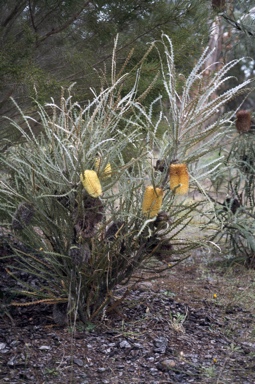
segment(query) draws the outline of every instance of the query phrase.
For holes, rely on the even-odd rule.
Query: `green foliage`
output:
[[[226,126],[229,122],[229,115],[221,115],[214,123],[210,119],[224,103],[241,92],[249,81],[240,84],[217,97],[211,96],[224,83],[226,72],[239,61],[230,62],[211,78],[204,80],[204,63],[210,52],[205,52],[187,78],[183,80],[182,92],[178,94],[176,86],[178,77],[174,63],[174,55],[171,39],[163,34],[159,50],[163,82],[168,98],[164,101],[159,97],[147,108],[143,106],[137,94],[140,68],[131,89],[123,95],[122,85],[129,75],[116,72],[116,57],[114,51],[112,64],[111,83],[83,107],[73,100],[70,88],[68,95],[62,94],[60,106],[53,101],[44,107],[38,103],[38,121],[40,125],[40,133],[35,135],[33,127],[34,119],[25,115],[16,105],[24,121],[22,125],[8,118],[9,122],[21,135],[24,142],[9,146],[7,140],[5,154],[1,156],[0,207],[1,224],[5,240],[8,244],[12,260],[8,269],[14,278],[19,279],[24,288],[18,292],[30,297],[35,301],[54,304],[55,318],[58,318],[58,309],[64,305],[70,316],[78,316],[85,322],[98,318],[108,305],[114,306],[113,293],[117,285],[127,283],[136,271],[142,268],[158,272],[175,265],[190,256],[190,250],[202,244],[207,246],[207,238],[189,237],[183,233],[193,219],[200,215],[205,201],[194,201],[175,195],[175,191],[169,191],[169,166],[176,159],[187,163],[191,179],[190,188],[196,189],[200,179],[208,175],[219,164],[218,160],[205,165],[198,162],[202,157],[218,146]],[[163,204],[157,216],[150,218],[141,211],[145,185],[151,185],[164,189]],[[86,170],[96,170],[104,194],[92,197],[89,187],[85,191],[79,177]],[[37,284],[34,288],[20,278],[20,270],[37,277]],[[162,118],[168,127],[163,134],[158,135]],[[155,159],[160,159],[162,166],[155,166]],[[105,170],[111,164],[111,174],[106,174]],[[169,103],[166,115],[162,107]],[[161,111],[158,115],[153,112],[160,107]],[[91,189],[95,180],[90,179]],[[160,54],[163,45],[164,55]],[[129,156],[127,150],[133,153]]]
[[[217,241],[223,240],[226,250],[227,255],[235,260],[254,268],[255,248],[255,184],[255,154],[254,150],[255,142],[255,132],[252,125],[247,132],[238,132],[232,129],[229,133],[229,145],[224,149],[225,159],[214,176],[213,184],[217,195],[220,191],[225,197],[223,203],[214,201],[215,215],[212,221],[216,224],[215,231],[213,239]],[[220,183],[216,182],[221,179]]]
[[[255,34],[254,13],[254,1],[250,0],[246,1],[240,0],[234,0],[230,2],[226,2],[224,9],[217,16],[216,23],[219,22],[220,24],[221,35],[220,40],[221,60],[225,62],[231,61],[234,58],[239,57],[243,57],[243,61],[231,71],[231,75],[238,77],[239,81],[245,79],[254,77],[254,61],[249,59],[254,56],[254,38]],[[245,103],[245,107],[248,108],[254,109],[254,94],[251,93]],[[227,108],[235,110],[242,101],[242,98],[231,101]],[[230,87],[232,87],[232,83],[230,83]]]
[[[17,101],[22,109],[31,116],[31,98],[36,97],[39,103],[43,103],[51,97],[57,100],[61,86],[67,88],[75,82],[76,86],[73,92],[83,107],[90,95],[90,88],[99,90],[101,85],[98,73],[104,72],[108,74],[111,66],[112,46],[115,37],[119,33],[118,59],[117,66],[120,71],[130,50],[134,50],[131,60],[127,69],[129,73],[135,65],[139,66],[140,61],[147,50],[146,43],[160,38],[162,30],[172,37],[176,51],[176,66],[183,72],[188,73],[194,62],[200,54],[203,44],[208,38],[208,29],[207,25],[208,11],[205,0],[201,4],[201,0],[183,1],[178,2],[161,0],[153,1],[131,1],[121,2],[117,0],[92,2],[79,0],[73,1],[41,1],[35,0],[18,2],[11,0],[0,5],[0,33],[1,59],[0,78],[1,82],[0,91],[0,115],[14,118],[16,111],[10,100],[10,95]],[[139,84],[138,92],[142,94],[158,73],[158,58],[155,51],[144,64],[142,69],[144,74]],[[148,104],[162,92],[157,82],[154,92],[148,100]],[[132,86],[134,79],[130,77],[129,84],[124,85],[127,92]],[[1,135],[6,122],[1,118]],[[192,37],[195,32],[196,38]]]

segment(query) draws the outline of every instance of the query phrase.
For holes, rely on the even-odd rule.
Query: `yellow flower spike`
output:
[[[102,174],[103,177],[111,177],[112,173],[111,164],[109,163],[107,163]]]
[[[96,172],[93,170],[85,170],[83,174],[80,175],[80,179],[83,185],[83,186],[90,196],[96,198],[102,195],[102,189],[101,184]]]
[[[142,212],[145,214],[150,218],[151,218],[157,215],[161,207],[163,199],[163,195],[164,193],[162,188],[156,188],[152,186],[147,186],[144,193],[142,205]]]
[[[104,178],[111,177],[112,173],[111,164],[109,163],[107,163],[103,171],[100,176]],[[98,174],[98,172],[100,168],[101,159],[98,156],[95,160],[95,170]]]
[[[96,157],[95,161],[94,166],[95,171],[98,172],[100,167],[101,162],[101,158],[100,157]]]
[[[175,194],[182,195],[188,193],[189,187],[189,176],[187,168],[187,165],[184,163],[176,164],[172,163],[169,168],[170,182],[170,188]]]

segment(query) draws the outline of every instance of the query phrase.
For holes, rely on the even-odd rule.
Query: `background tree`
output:
[[[20,1],[12,0],[7,2],[1,1],[0,6],[1,67],[0,72],[0,116],[15,117],[16,112],[9,100],[11,95],[22,108],[26,108],[30,114],[34,108],[30,97],[36,98],[40,102],[49,101],[50,97],[59,98],[60,86],[69,87],[71,83],[76,82],[75,95],[80,103],[91,97],[90,88],[99,89],[103,82],[108,82],[110,77],[113,40],[119,33],[118,48],[118,60],[116,64],[120,69],[129,54],[128,68],[134,68],[139,62],[147,49],[147,43],[160,38],[162,30],[171,36],[176,54],[175,59],[178,70],[187,74],[208,40],[208,27],[207,22],[211,9],[207,1],[193,0],[189,2],[185,1],[146,0],[142,1],[97,1],[71,0],[67,1],[27,0]],[[154,51],[148,58],[142,69],[144,75],[140,84],[139,92],[143,92],[159,70],[158,59]],[[159,92],[156,86],[152,98]],[[3,120],[1,123],[3,135]]]
[[[177,70],[185,76],[189,73],[204,48],[210,40],[217,49],[212,60],[224,63],[241,56],[255,56],[252,42],[254,29],[252,6],[252,0],[247,2],[236,0],[209,2],[205,0],[177,1],[172,0],[116,1],[68,1],[26,0],[20,1],[13,0],[6,2],[0,1],[0,43],[1,47],[0,88],[0,108],[1,138],[9,137],[13,132],[3,116],[18,118],[17,112],[10,101],[10,95],[32,116],[35,109],[34,99],[41,103],[48,102],[52,96],[57,103],[61,87],[68,88],[72,83],[76,83],[72,96],[82,104],[92,97],[91,88],[97,91],[111,83],[111,58],[114,39],[118,33],[117,59],[116,63],[117,71],[130,71],[134,75],[126,79],[122,87],[123,94],[128,90],[136,75],[136,69],[147,49],[148,43],[160,39],[162,31],[170,36],[175,50],[175,61]],[[155,50],[151,50],[141,68],[138,94],[143,95],[145,90],[151,85],[146,95],[149,103],[163,91],[159,77],[159,62]],[[253,75],[254,63],[248,59],[234,68],[231,74],[240,80]],[[229,103],[225,108],[233,109],[240,104],[241,98]],[[248,108],[254,105],[251,97],[244,102]]]
[[[249,58],[253,58],[255,53],[254,47],[255,27],[255,15],[254,2],[249,0],[248,1],[232,0],[222,2],[216,0],[211,2],[213,3],[215,12],[213,25],[214,27],[211,33],[211,40],[216,49],[214,60],[222,63],[226,63],[236,58],[244,57],[244,60],[232,70],[232,74],[240,81],[254,76],[254,61]],[[253,109],[254,107],[254,98],[252,94],[244,101],[243,107]],[[231,101],[227,107],[229,110],[237,108],[243,98],[240,97],[235,100]],[[228,86],[233,85],[233,78]]]

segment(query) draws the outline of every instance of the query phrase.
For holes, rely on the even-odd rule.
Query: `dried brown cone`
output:
[[[88,195],[85,195],[83,201],[83,207],[82,211],[78,213],[78,206],[74,213],[74,225],[77,237],[88,238],[94,236],[96,232],[96,225],[101,222],[104,216],[104,206],[99,198],[94,198]]]
[[[166,229],[169,223],[171,223],[171,220],[167,212],[163,211],[160,211],[157,216],[155,222],[154,220],[154,225],[157,230],[161,230]]]
[[[221,11],[221,12],[225,10],[225,5],[226,7],[225,0],[212,0],[212,6],[213,10],[215,10],[217,12]]]
[[[145,245],[145,249],[147,253],[151,253],[151,255],[155,256],[159,261],[163,261],[168,262],[173,252],[173,247],[170,243],[168,239],[158,238],[158,237],[154,235],[152,236],[146,240]]]
[[[246,110],[239,110],[236,114],[236,128],[239,133],[243,133],[248,132],[251,128],[251,112]]]
[[[156,161],[156,163],[155,167],[154,167],[156,171],[163,172],[167,169],[166,161],[164,159],[162,160],[160,159]]]
[[[119,233],[123,233],[124,225],[125,227],[125,222],[117,221],[118,222],[113,222],[108,228],[105,235],[105,238],[110,241],[114,241],[117,237]]]
[[[239,200],[235,198],[234,199],[228,198],[227,197],[223,203],[224,209],[226,211],[231,210],[231,211],[234,215],[240,207],[241,205]]]
[[[178,164],[172,163],[169,168],[170,184],[170,189],[174,192],[172,193],[182,195],[188,193],[189,187],[189,176],[187,166],[185,163],[180,163]]]

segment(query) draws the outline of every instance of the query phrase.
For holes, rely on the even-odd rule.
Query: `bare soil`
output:
[[[54,324],[51,306],[8,307],[4,288],[9,280],[5,268],[1,270],[0,290],[1,294],[0,339],[0,383],[29,383],[124,384],[128,383],[151,384],[165,383],[200,384],[255,384],[255,312],[253,307],[255,278],[254,271],[249,271],[240,266],[226,269],[205,265],[199,254],[190,260],[166,272],[161,276],[137,285],[116,312],[107,314],[100,322],[91,324],[77,323],[75,329],[71,326],[59,327]],[[124,288],[120,287],[116,292],[117,297]]]

